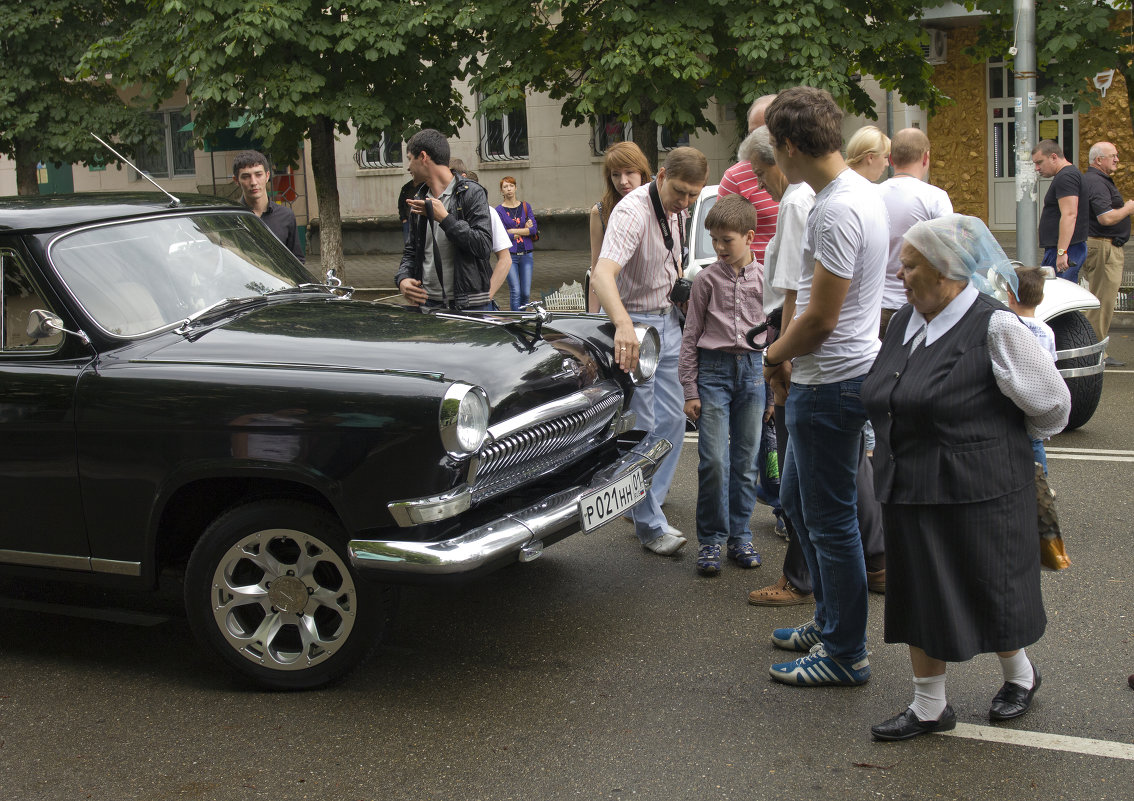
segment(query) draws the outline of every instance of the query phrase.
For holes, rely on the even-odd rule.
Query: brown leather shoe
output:
[[[884,594],[886,585],[886,570],[883,568],[875,572],[867,571],[868,586],[868,590],[875,593]]]
[[[814,603],[814,596],[808,593],[804,593],[793,586],[785,577],[781,576],[779,580],[773,585],[756,590],[751,591],[748,596],[748,603],[757,606],[783,606],[798,605]]]

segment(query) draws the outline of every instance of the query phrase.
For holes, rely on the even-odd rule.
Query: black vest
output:
[[[1000,391],[995,381],[987,341],[989,319],[993,312],[1006,307],[982,293],[957,324],[928,348],[920,343],[912,356],[902,339],[914,308],[908,304],[894,314],[878,356],[862,388],[862,398],[877,435],[874,465],[877,498],[884,503],[909,504],[939,504],[975,502],[998,498],[1034,482],[1033,454],[1024,425],[1024,413]]]

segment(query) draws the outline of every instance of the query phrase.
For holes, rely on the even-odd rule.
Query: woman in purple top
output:
[[[533,237],[538,235],[538,226],[530,205],[517,199],[516,194],[516,181],[512,176],[505,176],[499,184],[504,201],[495,208],[513,242],[510,251],[512,255],[512,267],[507,277],[510,294],[510,308],[515,312],[529,302],[533,267]]]

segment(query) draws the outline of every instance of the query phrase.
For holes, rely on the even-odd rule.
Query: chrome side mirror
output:
[[[57,315],[47,310],[41,309],[35,309],[29,312],[27,331],[27,336],[32,339],[46,339],[58,333],[65,333],[77,337],[86,344],[90,346],[90,341],[87,335],[81,331],[71,331],[63,327],[62,319]]]

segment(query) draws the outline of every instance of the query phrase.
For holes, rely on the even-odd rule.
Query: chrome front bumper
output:
[[[488,564],[514,554],[518,561],[531,561],[541,554],[544,540],[570,529],[579,530],[579,500],[587,493],[619,479],[640,468],[648,486],[661,461],[671,451],[671,444],[665,439],[647,436],[631,450],[611,465],[601,470],[585,485],[576,485],[544,498],[539,502],[471,530],[458,537],[440,542],[426,542],[358,539],[349,541],[349,553],[352,565],[379,579],[384,573],[392,577],[457,575],[474,571]]]
[[[1074,349],[1060,350],[1055,353],[1057,362],[1075,358],[1090,357],[1094,363],[1085,367],[1059,369],[1059,372],[1064,379],[1082,377],[1102,373],[1105,368],[1105,352],[1109,340],[1109,336],[1102,341],[1083,347]]]

